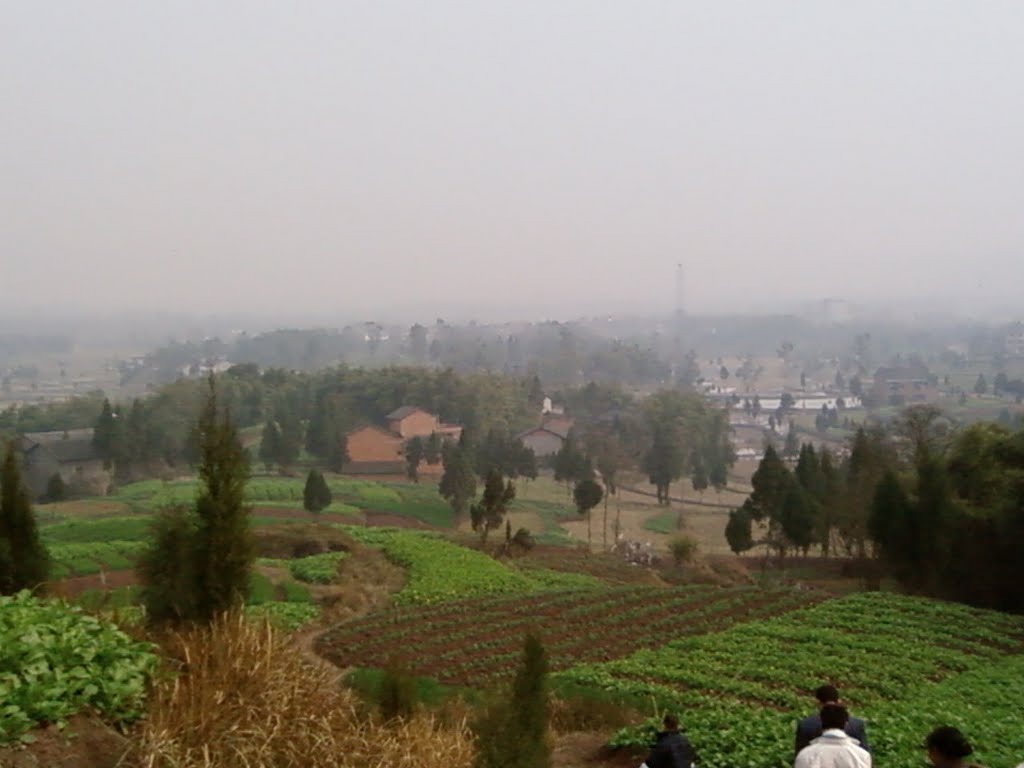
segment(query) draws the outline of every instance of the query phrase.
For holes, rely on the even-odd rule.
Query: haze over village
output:
[[[697,3],[490,2],[8,2],[0,18],[0,766],[87,768],[813,768],[1024,767],[1024,603],[1019,552],[1024,533],[1024,92],[1024,5],[1015,2]]]

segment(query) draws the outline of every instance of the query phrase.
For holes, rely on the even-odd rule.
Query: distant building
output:
[[[344,468],[345,473],[356,474],[400,474],[405,472],[404,446],[409,439],[416,437],[427,439],[433,434],[438,434],[442,439],[458,440],[462,431],[462,426],[441,423],[436,415],[415,406],[404,406],[387,415],[388,428],[371,425],[356,429],[347,434],[347,451],[349,459]],[[419,472],[425,474],[439,474],[443,469],[439,461],[433,464],[424,461],[420,463]]]
[[[544,416],[541,425],[521,433],[517,437],[527,447],[531,449],[538,458],[546,457],[559,453],[574,423],[572,418],[558,414],[552,413]]]
[[[64,484],[71,494],[105,495],[111,481],[110,475],[92,443],[93,429],[77,429],[79,430],[27,433],[15,440],[15,447],[20,455],[24,481],[35,499],[45,496],[48,483],[55,474],[59,474]]]
[[[876,372],[871,390],[871,402],[877,406],[895,406],[900,407],[917,404],[934,402],[938,397],[938,391],[927,368],[923,366],[880,367]]]

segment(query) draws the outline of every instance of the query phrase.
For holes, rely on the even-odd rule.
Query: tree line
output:
[[[915,406],[905,410],[890,427],[861,428],[853,438],[848,453],[838,460],[830,451],[805,444],[791,469],[769,445],[751,481],[752,492],[741,507],[731,512],[725,533],[732,549],[737,553],[753,548],[755,525],[763,544],[782,558],[789,552],[807,553],[817,546],[822,555],[841,554],[874,565],[912,591],[1004,610],[1024,610],[1024,590],[1020,589],[1018,547],[1024,533],[1024,431],[1013,431],[998,423],[980,422],[955,431],[933,406]]]

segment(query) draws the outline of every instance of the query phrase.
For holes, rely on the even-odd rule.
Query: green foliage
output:
[[[380,547],[390,559],[408,570],[408,582],[395,597],[398,604],[425,604],[466,597],[530,591],[538,586],[528,578],[485,554],[421,533],[403,530],[345,527],[346,532],[364,543]]]
[[[158,663],[148,644],[136,642],[110,624],[59,602],[33,598],[25,591],[11,597],[0,597],[0,743],[17,739],[38,723],[61,722],[78,711],[95,710],[113,720],[132,720],[142,715],[146,682]]]
[[[83,543],[113,541],[142,541],[149,538],[153,521],[151,516],[137,516],[135,517],[114,517],[94,519],[73,518],[46,526],[40,529],[41,538],[49,545],[60,543]]]
[[[671,555],[676,566],[681,566],[690,563],[697,552],[698,548],[698,543],[696,539],[689,535],[681,534],[673,537],[668,544],[668,548]]]
[[[425,446],[423,438],[419,436],[415,436],[406,442],[404,450],[407,477],[414,482],[418,482],[418,471],[419,465],[425,457]]]
[[[458,444],[450,443],[445,445],[442,450],[444,470],[438,486],[439,494],[449,502],[458,520],[464,517],[476,492],[476,481],[470,449],[463,439]]]
[[[139,569],[149,620],[156,623],[190,621],[208,623],[221,613],[241,605],[248,594],[254,551],[249,525],[249,510],[244,501],[245,484],[248,476],[247,456],[238,439],[237,431],[226,414],[219,412],[214,382],[211,377],[208,400],[196,430],[196,443],[198,447],[200,485],[194,509],[175,508],[158,518],[151,547],[142,558]]]
[[[730,548],[735,554],[739,554],[752,548],[754,543],[752,533],[752,520],[749,512],[743,508],[730,510],[725,530],[725,536]]]
[[[972,734],[976,728],[992,735],[991,748],[1007,756],[1024,747],[1024,736],[1010,736],[985,722],[988,716],[1005,723],[1024,705],[1024,690],[1010,668],[1018,668],[1024,619],[941,602],[876,593],[861,593],[771,619],[741,623],[721,632],[677,640],[612,662],[579,665],[556,676],[560,681],[613,694],[646,708],[653,699],[658,706],[683,712],[688,734],[707,768],[753,765],[782,767],[791,764],[793,715],[806,709],[806,695],[824,680],[841,680],[844,698],[858,714],[869,720],[876,763],[911,768],[920,764],[919,740],[945,716]],[[986,705],[968,705],[984,699],[986,690],[996,696]],[[993,693],[1006,684],[1007,694]]]
[[[496,469],[491,469],[487,476],[483,493],[480,502],[472,506],[470,510],[472,528],[480,533],[482,543],[486,541],[489,531],[499,527],[502,523],[509,506],[515,498],[515,487],[511,480],[504,482],[501,472]]]
[[[294,631],[316,619],[319,614],[319,608],[307,602],[293,602],[265,601],[258,604],[246,605],[245,612],[247,616],[265,619],[274,626],[285,631]]]
[[[306,510],[314,514],[318,513],[331,504],[333,497],[330,489],[326,482],[322,473],[314,469],[308,474],[303,491],[303,505]]]
[[[48,480],[46,489],[43,500],[47,503],[51,503],[63,501],[67,498],[67,489],[59,472],[55,472]]]
[[[604,495],[601,485],[591,478],[587,478],[577,482],[574,488],[573,495],[574,502],[576,506],[578,514],[585,515],[592,509],[600,503]]]
[[[25,589],[33,590],[41,586],[48,577],[49,560],[46,550],[41,542],[28,490],[23,483],[15,450],[12,444],[8,449],[0,471],[0,594],[12,594]]]
[[[405,668],[401,664],[395,663],[387,666],[384,670],[378,684],[377,696],[380,713],[385,722],[410,718],[416,710],[417,688],[415,677]]]
[[[548,659],[540,639],[530,632],[525,639],[522,659],[508,696],[493,703],[474,727],[478,753],[474,764],[475,768],[546,768],[551,765],[551,745],[548,733],[551,711],[547,682],[548,670]]]
[[[327,552],[288,561],[288,568],[292,575],[300,581],[308,583],[327,584],[337,581],[338,577],[338,566],[341,560],[346,556],[346,552]]]

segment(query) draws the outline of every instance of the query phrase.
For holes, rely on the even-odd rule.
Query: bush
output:
[[[670,540],[668,546],[671,555],[676,566],[681,566],[690,563],[698,550],[698,543],[696,539],[688,535],[677,535]]]

